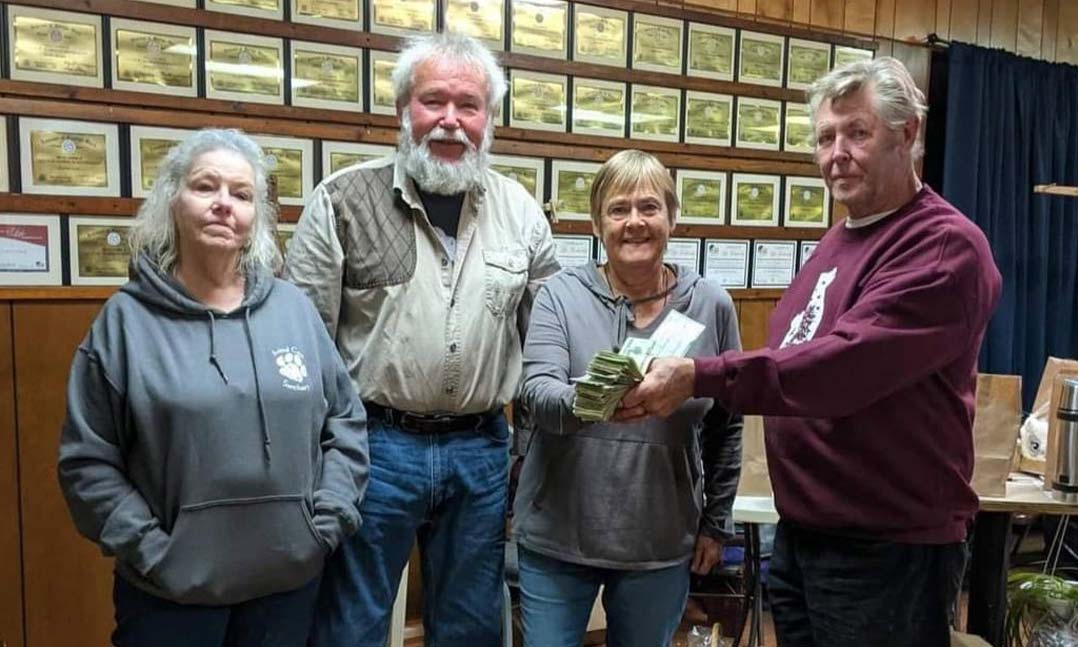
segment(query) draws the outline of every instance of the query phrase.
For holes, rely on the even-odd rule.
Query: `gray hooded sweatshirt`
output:
[[[116,560],[117,575],[153,595],[187,604],[226,605],[300,587],[320,573],[325,558],[360,522],[357,504],[367,484],[369,462],[365,413],[325,327],[310,301],[296,288],[265,273],[247,272],[244,301],[234,312],[222,313],[193,300],[179,283],[142,256],[133,267],[133,278],[107,301],[75,355],[68,383],[67,410],[59,451],[59,481],[78,530]]]
[[[526,454],[514,506],[514,536],[527,549],[565,561],[603,568],[651,570],[675,565],[691,558],[698,531],[721,539],[733,534],[731,511],[740,472],[742,419],[705,398],[690,399],[669,417],[633,423],[583,423],[572,414],[574,390],[569,378],[582,376],[595,352],[619,348],[627,336],[649,337],[672,309],[704,324],[705,329],[689,349],[688,356],[709,356],[740,347],[736,313],[731,297],[721,286],[684,267],[675,267],[676,283],[663,312],[648,326],[639,330],[633,326],[629,301],[613,297],[595,264],[565,269],[545,283],[534,303],[524,350],[524,371],[520,400],[534,420],[535,430]]]

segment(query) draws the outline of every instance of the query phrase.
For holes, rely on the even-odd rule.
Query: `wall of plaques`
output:
[[[5,26],[0,85],[0,112],[6,113],[0,156],[0,258],[0,285],[94,285],[122,283],[126,277],[126,240],[129,218],[152,185],[158,163],[177,139],[201,125],[240,126],[255,136],[269,158],[282,210],[281,243],[285,245],[301,207],[318,181],[345,166],[392,152],[396,123],[390,75],[402,37],[435,29],[459,30],[480,38],[499,53],[510,82],[494,145],[494,169],[522,183],[554,216],[560,257],[567,266],[603,256],[588,219],[588,192],[598,164],[618,149],[633,147],[656,153],[673,172],[683,209],[667,257],[716,278],[730,288],[783,288],[833,220],[831,199],[811,160],[812,140],[803,90],[835,65],[873,57],[872,42],[625,0],[596,3],[543,0],[202,0],[87,0],[74,12],[64,0],[34,0],[34,5],[0,4]]]

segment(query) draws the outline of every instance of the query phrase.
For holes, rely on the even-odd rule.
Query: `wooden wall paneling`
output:
[[[811,7],[812,0],[793,0],[792,18],[793,22],[801,24],[811,24]]]
[[[880,38],[886,39],[890,39],[894,36],[896,5],[896,0],[877,0],[875,12],[875,35]]]
[[[1074,64],[1078,65],[1078,3],[1073,0],[1059,0],[1058,24],[1055,61]]]
[[[0,526],[0,593],[0,644],[12,647],[22,646],[24,641],[23,620],[23,597],[22,564],[20,540],[20,519],[15,394],[14,353],[14,342],[12,334],[12,307],[10,302],[1,302],[0,307],[0,518],[3,522]]]
[[[755,15],[757,11],[757,0],[738,0],[737,5],[737,11],[740,13],[751,14]]]
[[[895,42],[893,56],[899,60],[905,65],[918,88],[927,93],[929,86],[931,48],[899,42]]]
[[[870,35],[874,33],[875,23],[876,4],[875,0],[847,0],[845,7],[844,20],[844,31]]]
[[[895,13],[895,20],[894,39],[899,40],[918,42],[924,42],[926,36],[935,31],[936,4],[938,0],[901,0]]]
[[[1016,52],[1019,18],[1019,0],[993,0],[991,20],[990,37],[991,47],[1003,49],[1010,52]]]
[[[1018,20],[1015,51],[1020,55],[1035,58],[1041,58],[1044,23],[1044,0],[1018,0],[1017,15]]]
[[[768,319],[778,300],[768,300],[744,299],[739,310],[739,326],[743,350],[751,350],[760,348],[766,345]]]
[[[974,45],[977,41],[978,16],[980,7],[980,0],[951,0],[950,25],[950,39]]]
[[[59,434],[65,411],[65,388],[73,354],[100,308],[101,302],[53,302],[20,302],[13,305],[17,411],[19,415],[19,461],[23,523],[23,552],[26,616],[26,647],[79,647],[109,644],[108,637],[113,627],[111,561],[104,559],[97,547],[77,534],[57,484],[56,469]]]
[[[991,43],[991,28],[993,0],[980,0],[979,4],[978,13],[976,44],[983,47],[990,47]]]
[[[1055,62],[1056,58],[1059,18],[1059,4],[1060,0],[1044,0],[1043,17],[1041,33],[1042,37],[1041,46],[1039,57],[1045,60]]]
[[[757,0],[757,15],[768,18],[788,22],[793,21],[793,0]]]
[[[844,0],[812,0],[811,17],[811,24],[816,27],[820,27],[837,30],[841,30],[843,26],[844,10],[845,3]]]
[[[937,0],[936,7],[935,32],[939,37],[946,40],[950,40],[950,28],[952,0]]]

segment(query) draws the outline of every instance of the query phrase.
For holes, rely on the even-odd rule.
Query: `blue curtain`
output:
[[[1001,51],[954,43],[948,53],[945,144],[943,150],[942,194],[981,227],[988,237],[1004,281],[1000,305],[990,324],[980,356],[980,371],[1022,375],[1025,410],[1030,408],[1047,356],[1078,358],[1078,198],[1033,193],[1033,185],[1051,183],[1078,186],[1078,67],[1031,60]]]

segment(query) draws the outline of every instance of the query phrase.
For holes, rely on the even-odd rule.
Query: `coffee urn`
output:
[[[1078,379],[1065,379],[1062,383],[1062,390],[1059,406],[1055,414],[1058,421],[1058,453],[1055,469],[1051,477],[1052,492],[1054,499],[1068,503],[1078,503]]]

